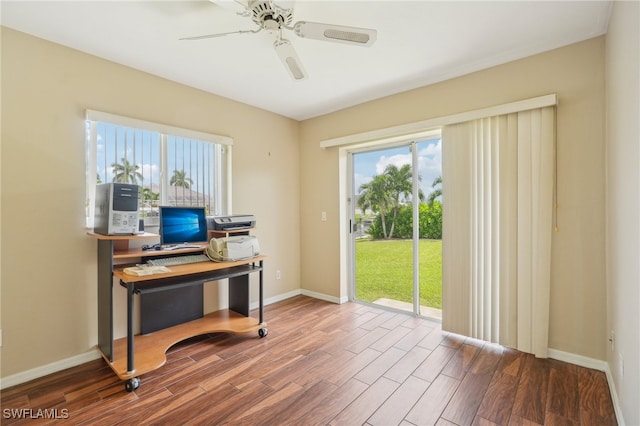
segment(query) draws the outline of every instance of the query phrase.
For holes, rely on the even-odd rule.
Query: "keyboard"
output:
[[[148,264],[155,266],[171,266],[209,261],[212,261],[204,254],[197,254],[193,255],[189,255],[169,257],[165,257],[151,260],[147,261]]]
[[[146,265],[138,265],[136,266],[124,268],[123,272],[128,275],[142,276],[172,272],[164,266]]]

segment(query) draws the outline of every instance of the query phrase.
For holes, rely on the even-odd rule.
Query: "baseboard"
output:
[[[347,302],[348,298],[344,297],[340,298],[335,297],[324,294],[302,289],[301,294],[306,296],[325,301],[337,304],[342,304]]]
[[[42,366],[38,367],[19,373],[2,378],[0,378],[0,389],[4,389],[36,379],[69,368],[73,367],[101,358],[100,352],[96,349],[89,350],[90,351]]]
[[[597,370],[604,372],[606,376],[618,424],[619,426],[624,426],[625,424],[620,404],[612,374],[609,365],[606,361],[594,359],[549,348],[548,353],[549,358],[551,358],[580,366]]]
[[[550,348],[548,350],[548,357],[580,366],[605,372],[607,368],[607,363],[604,361],[591,358],[566,352]]]
[[[298,289],[293,291],[277,295],[273,297],[264,300],[264,305],[266,306],[275,303],[300,295],[306,296],[336,304],[342,304],[348,302],[348,298],[344,297],[342,298],[338,298],[324,294],[302,289]],[[252,302],[250,306],[251,309],[257,309],[259,305],[258,302]]]
[[[277,295],[273,297],[265,299],[263,302],[265,306],[285,300],[302,294],[300,290],[295,290],[293,291]],[[250,309],[257,309],[259,306],[259,302],[252,302],[250,305]]]
[[[342,304],[348,302],[348,298],[338,298],[324,294],[302,289],[299,289],[272,297],[264,300],[264,305],[266,306],[275,303],[300,295],[306,296],[336,304]],[[258,302],[252,302],[250,306],[251,309],[257,309],[259,305]]]
[[[614,379],[608,363],[606,363],[606,367],[605,372],[611,395],[615,413],[617,421],[619,426],[625,426],[625,423],[616,389]]]

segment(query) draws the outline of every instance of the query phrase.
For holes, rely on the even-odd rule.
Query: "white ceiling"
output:
[[[256,28],[250,18],[238,16],[232,11],[234,4],[205,1],[67,1],[2,1],[0,15],[2,25],[174,81],[299,120],[314,117],[367,101],[440,81],[594,37],[606,33],[611,6],[611,1],[442,1],[354,1],[304,0],[275,2],[281,6],[294,8],[294,22],[302,20],[377,29],[377,41],[369,48],[300,38],[287,30],[284,35],[292,41],[309,77],[300,81],[292,80],[272,48],[274,36],[264,31],[257,34],[241,34],[195,41],[179,41],[180,37]]]

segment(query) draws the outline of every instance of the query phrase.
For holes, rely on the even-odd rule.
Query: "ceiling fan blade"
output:
[[[306,79],[306,73],[298,56],[290,42],[285,39],[279,39],[274,42],[274,48],[285,67],[293,79],[298,80]]]
[[[375,41],[377,36],[377,31],[372,29],[361,28],[328,24],[302,21],[294,25],[293,30],[298,37],[345,43],[353,45],[368,46],[372,45]]]
[[[262,28],[259,28],[255,30],[241,30],[229,32],[219,33],[189,37],[180,38],[179,40],[198,40],[212,38],[219,37],[236,34],[255,33],[259,32]]]

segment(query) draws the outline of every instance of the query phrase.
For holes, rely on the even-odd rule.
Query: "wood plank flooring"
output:
[[[181,425],[473,425],[617,425],[607,382],[604,373],[549,359],[543,360],[517,351],[443,332],[438,323],[358,304],[335,305],[301,295],[266,307],[264,311],[270,334],[262,339],[252,335],[236,336],[228,334],[205,335],[183,342],[170,349],[167,363],[160,369],[142,376],[140,388],[130,394],[103,360],[98,360],[4,390],[1,394],[2,424],[22,424]],[[19,413],[30,419],[18,419]]]

